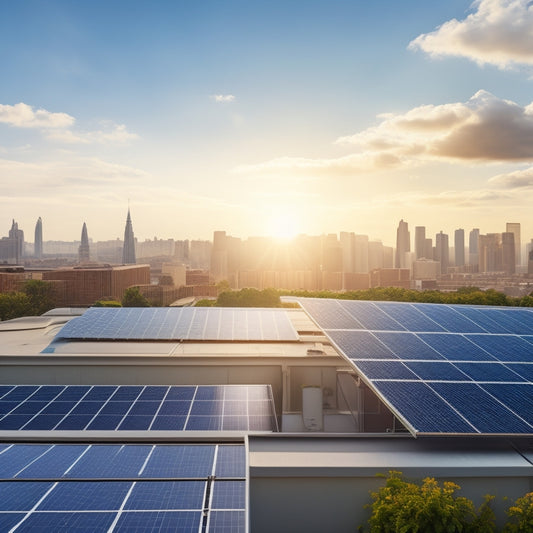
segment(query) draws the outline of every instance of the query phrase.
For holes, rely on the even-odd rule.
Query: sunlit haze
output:
[[[505,231],[505,222],[521,222],[523,243],[533,238],[533,8],[527,0],[453,0],[443,2],[382,0],[366,2],[352,0],[184,2],[24,0],[3,3],[0,21],[0,177],[0,236],[6,235],[14,218],[30,243],[37,218],[42,217],[44,240],[79,240],[84,221],[92,241],[121,238],[129,204],[136,238],[211,239],[216,229],[241,238],[260,234],[287,240],[297,234],[353,232],[394,244],[399,219],[427,227],[428,235],[476,227],[484,233]]]

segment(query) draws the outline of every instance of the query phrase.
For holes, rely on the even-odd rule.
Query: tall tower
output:
[[[408,223],[403,221],[403,218],[399,223],[397,230],[396,252],[395,263],[395,268],[410,268],[411,265],[405,265],[405,253],[410,251],[410,234],[408,228]]]
[[[455,266],[460,267],[464,266],[465,262],[464,230],[465,229],[456,229],[454,235],[455,259]]]
[[[84,221],[81,236],[81,243],[79,247],[79,263],[86,263],[90,261],[90,253],[88,235],[86,224]]]
[[[42,225],[42,221],[41,217],[39,217],[36,224],[35,231],[34,250],[34,254],[35,258],[40,259],[42,258],[43,250],[43,244]]]
[[[435,256],[435,260],[440,261],[440,274],[447,274],[449,263],[449,242],[448,235],[440,231],[436,236]]]
[[[417,260],[423,257],[430,259],[426,254],[425,246],[426,236],[426,230],[425,226],[415,226],[415,256]]]
[[[479,264],[479,244],[480,230],[477,228],[475,228],[470,231],[469,236],[469,264],[474,266]]]
[[[515,259],[515,265],[519,267],[521,264],[521,228],[520,223],[506,223],[506,231],[514,234]]]
[[[24,232],[18,228],[18,224],[12,219],[12,226],[8,234],[8,238],[11,239],[13,248],[13,256],[17,264],[20,263],[23,256],[24,246]]]
[[[130,213],[129,207],[128,210],[124,236],[123,258],[122,260],[123,264],[136,264],[135,246],[135,242]]]

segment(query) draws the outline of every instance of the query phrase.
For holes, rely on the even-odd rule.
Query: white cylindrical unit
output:
[[[305,429],[309,431],[323,431],[323,407],[322,390],[320,386],[302,386],[303,420]]]

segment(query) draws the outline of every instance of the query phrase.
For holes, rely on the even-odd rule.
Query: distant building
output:
[[[410,234],[408,228],[408,223],[403,221],[403,218],[399,223],[397,230],[396,248],[395,263],[395,268],[409,268],[409,265],[405,265],[405,252],[410,252]]]
[[[516,253],[515,238],[515,234],[511,232],[503,232],[502,235],[502,267],[503,271],[507,274],[514,274],[516,270]]]
[[[416,259],[425,258],[429,259],[426,254],[426,230],[425,226],[415,226],[415,255]]]
[[[43,241],[42,224],[42,220],[40,216],[37,221],[35,229],[34,250],[34,255],[36,259],[41,259],[43,254]]]
[[[521,266],[521,227],[520,223],[511,223],[507,222],[506,225],[506,232],[514,234],[515,259],[515,265],[519,267]]]
[[[122,260],[123,264],[136,264],[135,241],[131,218],[130,214],[130,210],[128,209],[127,219],[125,229],[124,238],[124,242],[123,255]]]
[[[479,264],[479,242],[480,230],[477,228],[475,228],[470,231],[469,236],[469,265],[475,266]]]
[[[88,306],[103,298],[109,298],[120,301],[126,289],[132,286],[146,285],[150,284],[150,267],[146,265],[130,265],[126,266],[105,266],[65,268],[43,273],[42,280],[55,282],[58,301],[57,306],[64,307]]]
[[[370,274],[370,285],[372,288],[377,287],[398,287],[408,289],[410,288],[410,269],[387,268],[374,270]]]
[[[461,267],[465,265],[465,238],[464,229],[457,229],[454,234],[455,262],[455,267]]]
[[[85,221],[83,224],[81,236],[81,243],[79,247],[78,256],[78,260],[80,264],[86,263],[90,261],[90,252],[88,236],[87,227]]]
[[[441,231],[436,235],[435,248],[435,255],[434,259],[440,262],[440,274],[446,274],[449,266],[449,240],[448,235]]]
[[[499,272],[503,271],[502,244],[502,234],[498,233],[491,233],[484,235],[479,235],[479,273],[495,272]]]
[[[413,264],[413,280],[436,280],[440,272],[440,263],[431,259],[421,258],[422,259],[415,260]]]

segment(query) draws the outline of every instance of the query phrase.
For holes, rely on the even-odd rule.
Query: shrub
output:
[[[504,527],[504,533],[531,533],[533,530],[533,492],[531,492],[516,500],[515,504],[508,509],[507,514],[510,519]]]
[[[387,479],[386,484],[377,491],[372,493],[373,503],[370,505],[372,512],[369,522],[371,533],[489,533],[494,531],[494,515],[489,504],[493,497],[485,496],[485,503],[477,510],[472,501],[468,498],[456,496],[455,492],[461,488],[457,484],[450,482],[443,482],[441,486],[434,478],[425,478],[421,484],[405,481],[400,472],[391,471]]]

